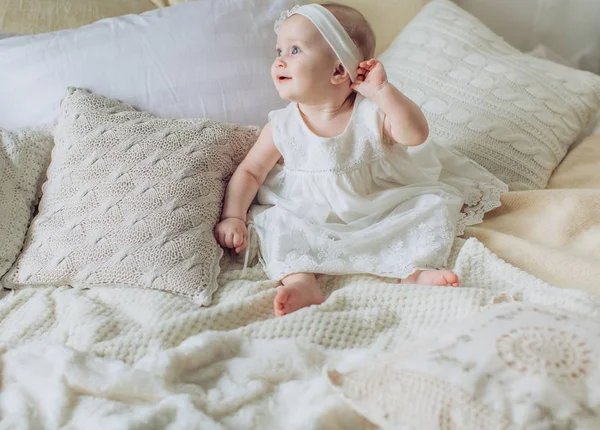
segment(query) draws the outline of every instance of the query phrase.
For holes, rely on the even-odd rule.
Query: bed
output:
[[[217,255],[218,270],[214,270],[217,288],[201,296],[166,288],[118,288],[100,276],[93,283],[21,281],[16,266],[22,272],[33,264],[21,255],[36,243],[34,225],[52,204],[40,202],[37,221],[27,220],[25,245],[4,278],[0,304],[1,427],[34,429],[153,428],[209,429],[236,428],[348,429],[393,428],[420,429],[600,428],[600,186],[600,132],[596,115],[600,104],[600,85],[593,74],[575,75],[577,83],[586,80],[595,84],[564,97],[565,106],[572,101],[576,108],[572,113],[545,99],[562,117],[574,118],[568,145],[529,154],[546,154],[557,163],[516,179],[502,198],[502,206],[489,213],[481,224],[470,227],[454,244],[450,263],[463,282],[461,289],[404,285],[369,275],[319,277],[326,302],[277,319],[272,313],[276,284],[267,279],[257,261],[257,243],[251,243],[248,268],[244,268],[244,256]],[[442,112],[443,94],[431,92],[419,102],[419,92],[441,85],[420,81],[415,70],[432,65],[431,76],[436,77],[440,66],[406,53],[412,42],[437,50],[434,39],[420,40],[418,24],[427,26],[425,12],[444,16],[458,13],[449,2],[440,1],[419,13],[425,1],[411,3],[415,19],[403,40],[396,41],[389,23],[380,37],[398,51],[378,47],[384,62],[397,69],[396,82],[425,109],[438,137],[467,143],[470,137],[485,146],[480,134],[489,132],[472,126],[473,137],[457,136],[464,124],[452,129],[448,113]],[[33,194],[53,195],[53,168],[44,177],[46,167],[64,155],[58,141],[77,137],[76,118],[101,103],[111,114],[128,115],[128,124],[139,119],[133,108],[102,98],[82,107],[90,93],[76,88],[60,89],[63,112],[36,110],[32,123],[59,116],[53,159],[36,165],[40,177],[32,182]],[[166,117],[180,115],[165,100],[151,101],[140,97],[126,102]],[[223,109],[203,106],[193,115],[228,120],[234,112],[225,102],[230,95],[223,89],[218,96]],[[561,76],[561,87],[569,88],[571,72],[553,63],[518,56],[519,63],[541,67]],[[591,71],[596,63],[590,56],[570,56],[563,44],[554,58]],[[8,109],[0,97],[0,127],[18,128],[17,101]],[[192,11],[192,4],[159,10],[162,22],[171,19],[168,10]],[[373,21],[387,14],[368,9],[370,2],[347,2],[368,11]],[[116,99],[123,87],[90,87]],[[270,96],[266,95],[246,107],[262,112]],[[139,24],[141,17],[118,20],[114,28]],[[251,129],[227,129],[228,137],[253,134]],[[258,115],[239,116],[239,123],[254,124]],[[210,13],[226,17],[229,12],[214,6]],[[274,13],[265,1],[253,0],[254,7],[267,4],[265,14]],[[7,40],[3,46],[16,50],[19,42]],[[183,94],[176,95],[179,103],[188,106]],[[470,145],[456,147],[470,155]],[[484,40],[497,41],[482,30]],[[475,25],[470,17],[460,23]],[[89,36],[101,29],[91,26]],[[590,1],[589,11],[599,11]],[[274,0],[279,8],[286,0]],[[255,86],[268,85],[257,79]]]

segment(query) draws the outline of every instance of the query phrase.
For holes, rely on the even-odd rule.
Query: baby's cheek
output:
[[[312,65],[303,69],[300,73],[306,80],[314,83],[320,81],[324,78],[328,76],[327,70],[324,70],[323,66],[317,65]]]

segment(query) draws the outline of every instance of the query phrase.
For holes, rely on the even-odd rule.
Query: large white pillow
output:
[[[226,182],[257,138],[257,129],[205,119],[164,119],[134,109],[129,105],[80,89],[70,88],[61,105],[61,116],[54,132],[55,144],[38,213],[30,225],[21,254],[2,280],[4,286],[10,288],[41,285],[88,287],[103,285],[156,289],[182,295],[207,306],[216,287],[222,250],[214,238],[213,229],[219,218]]]
[[[509,185],[512,190],[544,188],[553,170],[563,158],[569,147],[592,120],[600,106],[600,76],[523,54],[505,42],[477,19],[448,0],[433,0],[409,23],[392,44],[380,57],[386,66],[389,78],[395,84],[422,108],[429,122],[432,137],[470,157]]]
[[[119,99],[136,107],[164,117],[204,117],[247,125],[261,125],[267,122],[267,113],[284,105],[274,89],[270,76],[270,66],[275,55],[273,23],[283,10],[304,2],[295,0],[220,0],[193,2],[140,14],[108,19],[77,29],[31,36],[23,36],[0,41],[0,126],[9,129],[51,123],[57,119],[59,103],[67,86],[79,86]]]
[[[52,135],[42,130],[24,129],[13,133],[0,129],[0,277],[8,270],[15,260],[21,249],[30,220],[50,159],[50,154],[53,144]]]

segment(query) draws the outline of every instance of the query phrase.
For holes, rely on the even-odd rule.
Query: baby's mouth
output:
[[[290,77],[280,76],[278,78],[279,83],[280,82],[291,80],[291,78]]]

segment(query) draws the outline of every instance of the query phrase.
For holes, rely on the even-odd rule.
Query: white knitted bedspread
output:
[[[250,269],[242,281],[240,267],[224,261],[220,287],[210,308],[200,308],[183,298],[156,291],[99,287],[84,291],[62,288],[29,288],[8,294],[0,303],[0,348],[2,383],[0,394],[0,428],[129,429],[210,429],[214,428],[249,429],[334,429],[367,428],[368,424],[332,393],[323,374],[323,367],[353,357],[400,349],[420,335],[482,311],[504,292],[519,301],[556,307],[600,320],[600,301],[580,291],[554,288],[498,259],[473,238],[457,244],[452,260],[464,287],[448,288],[392,284],[370,276],[323,277],[319,280],[328,298],[325,303],[281,318],[272,317],[272,302],[276,291],[258,268]]]

